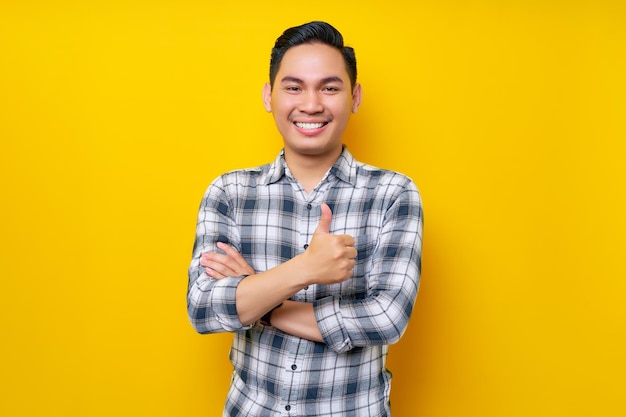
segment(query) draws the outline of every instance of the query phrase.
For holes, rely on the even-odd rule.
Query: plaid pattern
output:
[[[343,154],[312,193],[307,195],[290,173],[281,151],[274,163],[251,169],[234,171],[217,178],[207,190],[200,207],[192,262],[189,269],[188,314],[195,329],[200,333],[235,332],[229,359],[235,368],[223,416],[390,416],[389,397],[391,375],[385,365],[389,344],[397,342],[405,330],[417,295],[421,266],[421,250],[423,218],[420,196],[413,182],[403,175],[357,162],[345,148]],[[239,321],[235,306],[235,289],[243,277],[230,277],[219,280],[209,278],[198,263],[202,252],[217,251],[216,242],[221,241],[233,245],[256,271],[265,271],[285,262],[305,250],[319,222],[322,202],[327,202],[333,212],[330,233],[353,235],[358,255],[353,277],[339,285],[312,285],[294,295],[291,300],[313,303],[316,316],[325,344],[298,338],[259,323],[244,327]]]

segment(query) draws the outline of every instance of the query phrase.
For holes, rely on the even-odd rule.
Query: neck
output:
[[[290,152],[285,148],[285,160],[288,167],[292,174],[304,188],[307,193],[310,193],[321,180],[325,174],[335,163],[341,154],[342,147],[338,151],[323,155],[304,155]]]

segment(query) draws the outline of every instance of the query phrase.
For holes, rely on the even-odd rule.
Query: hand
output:
[[[207,252],[202,254],[200,261],[200,265],[206,268],[205,271],[211,278],[219,279],[231,276],[251,275],[256,273],[249,265],[240,253],[231,246],[222,242],[218,242],[217,245],[225,254],[221,254],[217,252]]]
[[[311,275],[311,283],[328,284],[340,283],[348,279],[352,276],[357,251],[354,247],[355,241],[353,237],[347,234],[337,235],[330,234],[330,225],[332,217],[332,212],[327,204],[321,204],[322,213],[320,221],[309,246],[303,256],[307,263],[305,271]]]

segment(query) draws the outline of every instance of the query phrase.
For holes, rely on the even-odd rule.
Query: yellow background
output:
[[[267,79],[269,52],[274,40],[286,27],[317,19],[328,20],[342,31],[348,43],[356,48],[365,100],[345,139],[356,158],[410,175],[422,191],[426,216],[422,285],[414,315],[405,338],[391,349],[389,365],[394,375],[392,402],[395,416],[624,416],[626,290],[624,261],[626,126],[626,9],[623,2],[595,0],[357,2],[157,1],[1,1],[0,6],[0,333],[0,416],[218,416],[229,384],[228,335],[197,336],[187,322],[185,306],[186,270],[191,252],[198,204],[208,183],[221,172],[271,161],[282,145],[271,118],[262,108],[261,87]]]

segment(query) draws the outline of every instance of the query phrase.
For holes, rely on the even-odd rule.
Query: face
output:
[[[357,111],[361,100],[361,88],[358,84],[352,89],[341,51],[324,44],[316,43],[299,45],[291,48],[285,53],[276,76],[273,88],[266,84],[263,91],[264,104],[267,111],[272,112],[278,129],[284,140],[286,156],[295,155],[317,157],[338,157],[342,147],[342,136],[351,115]]]

